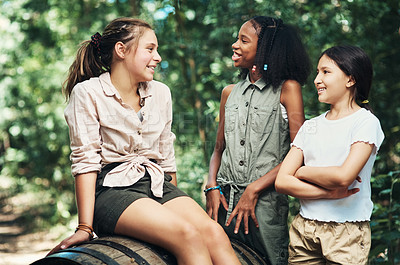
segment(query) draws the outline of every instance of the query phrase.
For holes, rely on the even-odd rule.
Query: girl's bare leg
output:
[[[158,203],[151,199],[143,198],[134,202],[123,212],[118,221],[115,230],[115,234],[127,235],[162,247],[168,250],[176,256],[179,265],[211,265],[212,263],[208,249],[198,229],[186,219],[177,214],[170,209],[174,207],[166,207]],[[186,208],[179,208],[184,211],[190,213],[192,209]]]
[[[196,227],[198,231],[200,231],[201,236],[207,247],[213,263],[215,265],[239,265],[241,264],[232,248],[228,237],[222,227],[216,222],[209,217],[206,213],[195,201],[188,197],[179,197],[164,203],[165,206],[175,213],[175,216],[179,216]]]

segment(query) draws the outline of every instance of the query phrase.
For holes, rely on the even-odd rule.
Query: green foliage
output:
[[[183,148],[177,145],[176,152],[176,156],[180,158],[177,162],[177,166],[179,169],[177,177],[178,179],[178,186],[187,193],[187,194],[201,205],[204,206],[205,198],[202,191],[204,188],[204,181],[207,176],[208,172],[208,168],[204,166],[204,155],[201,151],[201,144],[200,140],[197,144],[193,144],[189,147]]]
[[[400,263],[400,247],[399,243],[400,237],[400,197],[399,195],[400,185],[395,185],[400,183],[400,171],[392,171],[387,174],[378,175],[371,180],[374,197],[373,198],[374,201],[380,203],[375,203],[373,214],[373,218],[371,222],[372,237],[373,243],[372,250],[370,256],[375,258],[370,259],[377,264],[396,264]]]
[[[374,81],[370,99],[374,112],[380,119],[385,136],[372,178],[372,190],[375,206],[371,224],[373,239],[370,259],[373,264],[399,264],[399,228],[400,200],[398,180],[400,167],[400,127],[399,123],[400,105],[393,102],[400,102],[400,69],[397,64],[400,60],[399,32],[400,4],[398,0],[337,0],[327,1],[305,0],[174,0],[72,0],[68,1],[0,0],[0,33],[2,37],[0,44],[0,161],[1,179],[12,179],[7,191],[0,185],[0,196],[11,196],[15,194],[37,194],[43,199],[32,205],[30,211],[35,214],[38,227],[43,227],[61,223],[66,224],[76,213],[73,192],[73,179],[70,174],[68,130],[62,114],[66,104],[61,93],[61,86],[69,66],[74,58],[78,43],[101,31],[110,20],[122,16],[136,16],[153,23],[160,45],[159,51],[163,59],[155,77],[171,87],[174,104],[174,117],[173,130],[177,136],[176,149],[178,168],[179,186],[202,205],[202,183],[207,176],[209,159],[213,149],[218,122],[219,102],[221,91],[227,85],[236,81],[237,71],[231,63],[232,50],[231,46],[242,23],[256,14],[279,17],[298,28],[315,67],[319,55],[325,48],[339,44],[351,44],[360,46],[370,55],[374,66]],[[303,89],[306,117],[311,118],[326,110],[328,106],[318,103],[312,74]],[[291,198],[291,215],[297,214],[298,200]]]

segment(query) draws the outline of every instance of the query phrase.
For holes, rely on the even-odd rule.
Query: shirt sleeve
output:
[[[64,113],[65,118],[69,128],[71,153],[70,158],[72,163],[71,170],[73,175],[81,174],[96,171],[100,171],[101,165],[101,158],[100,154],[101,146],[101,139],[99,130],[100,126],[98,119],[95,103],[95,101],[91,96],[86,87],[82,84],[79,84],[74,87],[70,96],[69,103]]]
[[[296,147],[302,150],[304,150],[304,134],[306,130],[307,132],[308,122],[307,120],[300,128],[295,137],[295,138],[291,144],[291,147]]]
[[[363,142],[375,145],[373,152],[375,155],[378,151],[384,139],[384,134],[381,127],[379,120],[374,116],[372,114],[368,118],[361,120],[353,132],[352,137],[352,144],[358,142]]]
[[[167,94],[165,98],[167,100],[166,105],[166,123],[164,128],[160,136],[159,147],[159,151],[164,159],[158,161],[158,164],[162,167],[165,172],[176,172],[176,165],[174,147],[174,142],[176,138],[175,134],[171,131],[172,121],[172,103],[171,94],[167,86]]]

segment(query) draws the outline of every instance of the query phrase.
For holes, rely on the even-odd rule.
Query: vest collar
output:
[[[255,83],[251,83],[249,75],[247,75],[246,79],[243,80],[243,82],[242,87],[244,88],[242,94],[244,94],[247,90],[248,88],[255,87],[259,89],[261,92],[265,87],[266,89],[266,83],[262,78],[258,79]]]

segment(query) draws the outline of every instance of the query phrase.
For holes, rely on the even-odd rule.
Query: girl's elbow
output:
[[[275,188],[276,192],[283,194],[285,194],[284,189],[283,189],[279,186],[275,184]]]
[[[353,178],[351,177],[347,178],[341,180],[337,182],[337,186],[340,188],[346,188],[350,186],[354,181],[357,178],[355,177]]]
[[[355,175],[354,174],[353,172],[347,172],[344,170],[342,170],[336,177],[335,185],[340,188],[346,188],[350,186],[356,179],[358,175],[359,174]]]
[[[275,190],[280,193],[285,193],[285,186],[280,177],[277,177],[275,181]]]

